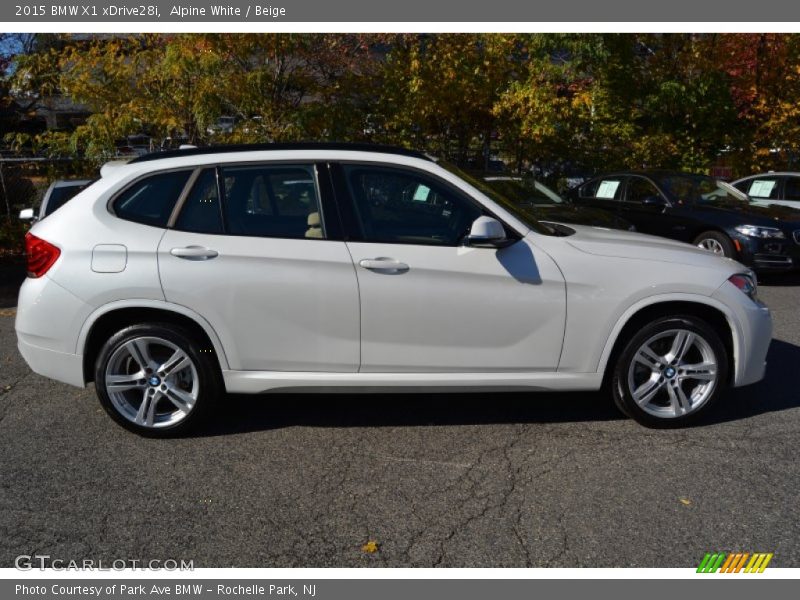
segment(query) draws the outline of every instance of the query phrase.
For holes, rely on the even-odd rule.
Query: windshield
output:
[[[517,178],[506,176],[491,176],[484,178],[488,185],[511,200],[523,204],[531,204],[534,206],[550,206],[564,204],[565,200],[544,185],[532,179]]]
[[[726,183],[707,176],[699,175],[670,175],[662,178],[661,183],[668,193],[680,201],[702,204],[711,204],[723,201],[734,201],[749,202],[748,196]]]
[[[521,204],[508,197],[507,195],[493,188],[486,182],[478,178],[473,177],[455,166],[444,161],[437,162],[437,164],[470,184],[535,231],[545,235],[558,235],[554,230],[539,222],[536,217],[532,204]]]

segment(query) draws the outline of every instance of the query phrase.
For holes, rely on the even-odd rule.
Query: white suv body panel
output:
[[[572,237],[540,235],[464,181],[430,161],[402,155],[340,150],[274,150],[192,155],[116,166],[49,218],[36,224],[31,233],[61,248],[61,256],[44,277],[26,280],[21,289],[16,324],[20,350],[35,372],[75,385],[84,385],[83,358],[88,333],[97,318],[120,307],[164,308],[190,317],[202,327],[213,343],[229,392],[257,392],[273,389],[387,388],[410,389],[475,388],[598,389],[617,335],[630,317],[644,306],[665,301],[691,301],[720,309],[731,326],[734,351],[734,386],[759,380],[771,334],[769,312],[726,281],[730,275],[747,270],[737,263],[709,255],[688,245],[649,236],[577,226]],[[107,204],[117,192],[142,175],[178,168],[275,161],[303,163],[349,161],[411,167],[444,179],[485,206],[524,239],[504,250],[367,243],[201,235],[204,245],[216,244],[220,256],[212,261],[192,263],[169,255],[171,248],[197,243],[197,235],[134,223],[115,217]],[[96,272],[91,269],[93,250],[99,245],[125,246],[127,259],[122,272]],[[376,274],[357,266],[361,259],[387,257],[408,263],[412,272],[399,276]],[[538,273],[517,264],[525,256],[532,257]]]
[[[560,355],[566,314],[564,278],[553,260],[524,239],[498,253],[483,248],[420,246],[415,245],[347,242],[358,275],[361,303],[361,372],[431,372],[556,371]],[[407,265],[410,270],[401,275],[376,272],[358,266],[361,260],[387,257]]]
[[[306,371],[332,371],[357,372],[359,365],[359,291],[352,262],[344,241],[260,238],[201,234],[167,230],[158,252],[163,288],[167,302],[185,306],[204,317],[219,334],[231,368],[238,370]],[[170,255],[170,249],[201,244],[220,252],[212,261],[189,261]]]

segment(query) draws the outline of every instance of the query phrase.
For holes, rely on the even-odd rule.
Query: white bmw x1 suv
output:
[[[757,298],[754,276],[740,264],[684,244],[650,236],[583,226],[545,225],[466,174],[417,152],[381,147],[322,143],[191,149],[155,154],[103,167],[100,179],[47,219],[36,224],[27,236],[28,276],[19,294],[16,328],[20,352],[35,372],[79,387],[93,381],[102,405],[119,424],[144,435],[175,435],[196,426],[230,392],[357,390],[383,391],[596,390],[606,386],[623,412],[648,426],[675,426],[689,423],[707,410],[729,388],[761,380],[771,336],[771,314]]]

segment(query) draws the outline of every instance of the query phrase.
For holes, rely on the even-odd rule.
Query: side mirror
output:
[[[34,220],[36,216],[33,208],[27,208],[20,211],[19,215],[19,219],[23,220],[30,221]]]
[[[502,224],[497,220],[491,217],[485,216],[481,216],[474,221],[466,240],[466,245],[477,247],[490,247],[497,248],[506,246],[514,241],[507,238],[505,230]]]
[[[667,204],[664,198],[658,195],[652,195],[646,197],[642,199],[642,203],[644,206],[657,207],[665,207]]]

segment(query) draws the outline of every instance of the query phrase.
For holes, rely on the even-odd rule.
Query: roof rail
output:
[[[181,149],[157,152],[152,152],[135,158],[129,163],[137,163],[176,157],[238,152],[281,150],[343,150],[369,152],[376,152],[414,157],[426,160],[433,160],[430,156],[420,152],[396,146],[365,143],[326,142],[293,142],[289,143],[235,144]]]

